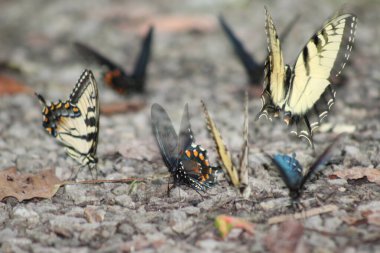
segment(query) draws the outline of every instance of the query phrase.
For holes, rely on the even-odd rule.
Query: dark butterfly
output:
[[[291,204],[298,203],[302,193],[305,183],[310,180],[312,176],[322,169],[322,167],[330,158],[333,147],[340,137],[339,135],[324,151],[315,161],[311,166],[307,172],[305,173],[302,167],[295,157],[295,153],[291,156],[281,154],[277,154],[273,157],[267,155],[273,162],[276,166],[279,171],[284,182],[289,190],[289,195],[293,203]]]
[[[219,22],[228,39],[232,45],[234,49],[236,55],[240,61],[244,68],[248,78],[249,83],[253,85],[261,85],[263,77],[264,69],[264,62],[257,62],[252,54],[247,51],[243,44],[236,35],[232,29],[221,14],[219,17]],[[290,22],[286,27],[283,32],[281,36],[281,40],[285,40],[289,33],[293,28],[296,22],[299,18],[299,15],[296,15]]]
[[[95,50],[88,46],[78,42],[74,43],[74,44],[78,50],[82,55],[90,60],[95,60],[99,64],[106,68],[106,70],[103,74],[103,78],[104,82],[119,93],[124,94],[128,94],[134,92],[142,93],[145,89],[147,67],[149,62],[154,28],[151,26],[148,32],[143,40],[140,53],[135,63],[134,69],[132,73],[125,72],[122,67],[114,63],[110,60]]]
[[[47,132],[58,140],[65,148],[68,155],[77,161],[83,166],[89,166],[90,170],[96,167],[97,160],[96,153],[98,140],[99,122],[99,105],[97,84],[91,70],[85,70],[82,74],[74,88],[68,100],[64,102],[60,100],[55,103],[47,104],[43,96],[35,93],[43,106],[42,112],[43,116],[43,126]]]
[[[163,159],[169,171],[172,175],[174,179],[174,186],[182,185],[186,185],[198,191],[204,191],[216,182],[215,173],[219,168],[210,166],[207,153],[200,145],[196,145],[189,120],[188,105],[185,105],[184,112],[182,117],[180,130],[178,136],[167,113],[160,105],[156,103],[152,105],[151,111],[152,129],[161,153]]]

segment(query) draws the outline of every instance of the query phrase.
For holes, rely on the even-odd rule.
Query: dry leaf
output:
[[[254,224],[251,223],[243,219],[225,215],[220,215],[216,217],[215,221],[215,225],[219,232],[222,238],[225,239],[231,231],[231,230],[236,228],[241,229],[252,235],[254,234]]]
[[[289,220],[289,221],[282,223],[277,230],[270,232],[265,238],[265,244],[268,250],[271,252],[294,253],[292,252],[308,252],[304,244],[301,239],[304,233],[304,226],[299,222],[295,220]]]
[[[106,104],[101,106],[100,110],[103,115],[111,115],[119,113],[134,112],[138,111],[145,107],[145,102],[141,101],[127,101],[125,102],[114,103]]]
[[[52,198],[63,183],[62,181],[57,178],[53,169],[42,171],[37,174],[26,173],[24,174],[17,173],[15,166],[11,168],[0,171],[0,201],[7,197],[12,197],[16,198],[20,202],[24,200],[35,198]]]
[[[139,31],[146,31],[148,26],[153,24],[157,30],[158,33],[164,33],[193,32],[198,32],[203,33],[210,32],[216,29],[217,26],[215,18],[210,16],[182,16],[176,15],[178,16],[165,16],[157,17],[150,19],[145,23],[140,26]]]
[[[354,168],[342,170],[340,171],[336,171],[329,176],[330,178],[336,176],[347,180],[348,179],[354,180],[359,179],[366,177],[369,182],[372,182],[380,185],[380,169],[370,168],[354,167]]]
[[[6,95],[4,94],[11,95],[22,93],[32,94],[33,92],[31,88],[25,85],[10,77],[4,75],[0,75],[0,95]]]

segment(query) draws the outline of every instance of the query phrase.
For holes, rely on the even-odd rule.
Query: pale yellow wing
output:
[[[61,117],[57,122],[57,138],[65,147],[68,154],[83,165],[97,162],[96,161],[96,154],[99,126],[99,105],[97,84],[91,71],[87,70],[82,73],[82,74],[70,96],[70,102],[74,104],[78,107],[81,114],[80,117]]]
[[[237,170],[233,163],[230,152],[228,150],[221,137],[221,135],[214,122],[211,118],[206,107],[205,102],[201,101],[205,116],[208,129],[215,143],[218,154],[220,159],[222,163],[222,166],[229,178],[231,182],[235,187],[239,187],[240,184],[239,179],[238,171]]]
[[[264,91],[261,97],[262,103],[262,108],[259,113],[256,117],[256,119],[260,118],[261,116],[265,116],[270,119],[274,116],[277,117],[278,112],[282,107],[285,101],[287,87],[285,86],[286,74],[285,66],[281,49],[281,47],[277,32],[272,19],[267,9],[265,7],[266,19],[265,30],[266,32],[268,48],[268,54],[265,65],[264,72]]]
[[[289,111],[294,115],[304,115],[311,109],[325,91],[330,84],[329,78],[334,75],[338,76],[345,66],[349,58],[353,46],[357,20],[356,16],[349,14],[345,14],[334,18],[325,24],[323,28],[316,33],[312,37],[301,52],[297,60],[293,70],[294,76],[288,93],[285,111]]]

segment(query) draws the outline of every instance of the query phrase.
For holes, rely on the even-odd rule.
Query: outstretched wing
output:
[[[223,141],[221,135],[214,122],[211,118],[206,107],[205,102],[201,101],[205,116],[208,129],[215,143],[217,151],[219,155],[220,160],[222,161],[223,167],[226,171],[230,180],[234,186],[239,187],[240,184],[238,172],[236,168],[233,163],[231,155]]]
[[[357,18],[353,15],[349,14],[345,14],[334,18],[326,22],[323,28],[313,35],[301,52],[297,60],[293,70],[294,74],[288,94],[285,108],[285,114],[289,114],[293,116],[297,116],[302,119],[302,122],[309,122],[303,126],[297,125],[297,131],[294,132],[300,137],[305,137],[312,145],[312,132],[319,126],[321,121],[328,113],[335,100],[335,92],[331,86],[330,78],[339,75],[345,66],[349,57],[353,45]]]
[[[248,52],[245,48],[243,44],[238,38],[235,34],[222,15],[219,15],[219,22],[222,28],[233,47],[236,55],[242,64],[249,78],[249,83],[257,85],[261,83],[263,71],[263,65],[255,61],[254,57],[250,54]]]
[[[276,116],[276,112],[281,109],[284,103],[287,90],[286,78],[286,71],[284,63],[279,39],[271,17],[267,9],[265,9],[266,13],[266,22],[265,26],[267,38],[268,48],[268,54],[264,70],[264,86],[265,88],[261,98],[262,102],[262,109],[256,117],[256,120],[262,116],[266,116],[268,118],[272,118],[272,116]]]
[[[152,105],[151,112],[152,129],[160,150],[160,152],[165,163],[170,172],[176,172],[178,165],[178,137],[174,129],[171,121],[168,115],[162,106],[156,103]]]
[[[333,141],[324,151],[316,160],[310,168],[302,180],[300,187],[302,188],[303,186],[312,176],[323,168],[322,166],[330,159],[331,153],[336,144],[341,137],[343,135],[338,135]]]
[[[293,69],[294,75],[286,104],[285,111],[289,111],[294,115],[302,115],[308,112],[314,105],[325,91],[330,84],[329,80],[330,76],[338,76],[345,66],[353,46],[356,26],[356,16],[349,14],[344,14],[333,19],[326,23],[324,27],[315,34],[312,37],[303,49],[299,56]]]
[[[122,68],[118,65],[110,60],[94,49],[89,46],[84,44],[80,42],[74,42],[74,45],[83,56],[89,60],[93,60],[97,62],[98,64],[107,68],[107,71],[113,71],[117,70],[122,71]]]
[[[139,86],[135,88],[141,91],[144,90],[146,75],[147,68],[149,61],[151,53],[151,47],[154,30],[155,29],[151,26],[142,43],[141,50],[135,63],[134,70],[132,74],[132,78],[134,78],[137,86]]]

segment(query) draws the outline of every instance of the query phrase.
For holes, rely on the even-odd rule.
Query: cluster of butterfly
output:
[[[339,75],[346,64],[353,46],[357,17],[350,14],[339,15],[327,21],[319,31],[313,35],[301,52],[292,69],[284,63],[279,39],[271,17],[266,9],[266,32],[269,52],[264,67],[264,90],[262,96],[262,107],[256,119],[265,116],[270,119],[277,118],[283,113],[285,123],[295,126],[294,133],[307,139],[314,149],[312,133],[328,113],[335,99],[335,92],[332,88],[330,78]],[[96,166],[97,160],[96,153],[99,129],[99,105],[97,84],[91,71],[85,69],[68,100],[64,102],[60,101],[48,105],[42,95],[36,94],[43,105],[43,126],[48,133],[60,141],[65,147],[68,155],[75,159],[83,166],[88,166],[92,171]],[[153,104],[151,110],[152,129],[165,164],[174,178],[174,185],[186,185],[198,191],[204,191],[216,183],[216,174],[220,170],[220,166],[211,166],[206,151],[201,146],[196,144],[191,128],[187,103],[185,107],[178,136],[165,109],[157,104]],[[80,52],[107,67],[103,81],[120,92],[131,91],[143,91],[153,32],[151,27],[143,42],[141,51],[133,74],[129,75],[118,66],[97,52],[81,43],[76,44]],[[222,167],[226,172],[232,184],[244,192],[248,184],[248,97],[246,94],[245,105],[245,116],[243,132],[243,142],[239,166],[234,165],[231,156],[222,139],[219,131],[208,113],[205,103],[202,103],[208,128],[217,148]],[[337,138],[305,173],[294,155],[290,156],[278,154],[273,157],[268,155],[276,166],[290,191],[290,195],[294,201],[298,199],[305,183],[328,158]],[[221,17],[221,24],[231,39],[234,35]],[[257,73],[255,78],[261,74]]]

